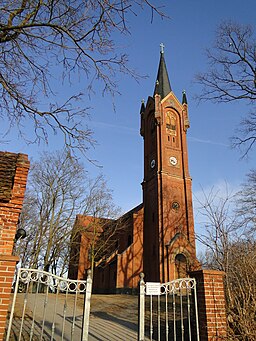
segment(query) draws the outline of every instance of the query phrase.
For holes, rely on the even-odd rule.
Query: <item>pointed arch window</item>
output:
[[[177,123],[177,119],[175,113],[171,112],[172,111],[167,111],[166,116],[166,129],[168,133],[172,135],[176,135]]]

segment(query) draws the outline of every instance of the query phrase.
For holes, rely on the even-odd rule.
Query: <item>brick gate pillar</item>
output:
[[[15,269],[16,265],[20,258],[16,256],[12,256],[0,255],[0,340],[2,341],[4,336],[6,324],[6,317],[8,309],[11,292],[11,288],[14,276]]]
[[[190,276],[196,279],[197,287],[198,313],[199,319],[200,339],[201,341],[220,340],[225,340],[227,337],[227,332],[226,309],[225,301],[224,284],[223,280],[224,278],[224,272],[212,270],[200,270],[196,271],[190,272]]]
[[[21,154],[17,154],[6,152],[0,152],[0,341],[3,340],[5,331],[6,319],[11,292],[11,288],[16,264],[19,259],[20,258],[13,255],[13,246],[20,213],[21,212],[26,185],[29,167],[29,163],[27,155]]]

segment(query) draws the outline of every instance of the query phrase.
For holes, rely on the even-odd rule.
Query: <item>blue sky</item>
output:
[[[112,99],[108,97],[103,97],[97,93],[89,100],[85,97],[84,106],[91,106],[91,118],[88,124],[94,132],[94,136],[98,143],[96,147],[89,151],[89,157],[97,160],[102,167],[101,169],[85,163],[88,170],[93,176],[100,172],[104,174],[113,193],[115,203],[126,211],[139,204],[142,200],[141,183],[143,179],[143,141],[139,133],[140,125],[140,117],[139,112],[142,98],[146,100],[153,92],[159,61],[159,45],[162,41],[165,46],[165,58],[173,91],[180,100],[184,88],[188,98],[190,122],[191,126],[187,133],[188,139],[190,173],[193,179],[193,191],[198,197],[203,187],[205,190],[226,182],[234,191],[245,178],[245,174],[255,166],[255,151],[251,153],[249,160],[240,160],[239,152],[230,148],[230,137],[233,136],[241,118],[248,108],[240,103],[220,105],[209,103],[197,104],[193,98],[199,90],[198,86],[193,82],[195,74],[207,69],[207,61],[204,52],[207,47],[211,46],[217,26],[223,19],[229,19],[245,24],[255,25],[256,1],[252,0],[241,1],[237,0],[169,0],[165,1],[154,1],[165,6],[164,10],[170,18],[163,20],[155,16],[152,24],[150,10],[139,11],[138,16],[129,16],[131,35],[126,36],[119,40],[120,49],[129,54],[131,66],[148,77],[138,83],[134,80],[123,75],[119,76],[119,89],[122,95],[118,96],[114,99],[116,111],[113,110]],[[37,158],[40,150],[53,150],[61,145],[60,136],[51,137],[49,146],[41,145],[28,146],[13,134],[9,138],[11,143],[2,145],[1,150],[6,150],[25,153],[31,158]],[[78,86],[86,88],[88,80],[79,78]]]

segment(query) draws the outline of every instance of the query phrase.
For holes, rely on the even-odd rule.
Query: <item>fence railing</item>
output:
[[[9,319],[9,323],[6,336],[6,341],[13,340],[68,340],[78,340],[87,341],[88,339],[91,289],[92,291],[92,281],[90,272],[88,272],[88,276],[86,281],[72,280],[56,276],[50,273],[41,270],[20,268],[17,273],[15,282],[12,306]]]
[[[144,282],[144,274],[140,274],[139,293],[139,312],[138,335],[138,341],[144,341],[146,337],[152,340],[159,340],[190,341],[194,340],[199,341],[199,330],[197,305],[196,282],[194,278],[185,278],[179,279],[166,283]]]

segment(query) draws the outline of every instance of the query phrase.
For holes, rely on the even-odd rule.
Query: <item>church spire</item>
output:
[[[187,104],[187,101],[186,92],[187,91],[183,90],[182,95],[182,104]]]
[[[160,59],[157,77],[156,83],[154,91],[154,97],[156,94],[160,95],[162,99],[166,96],[171,92],[171,87],[165,62],[164,55],[164,45],[162,42],[160,45]]]

